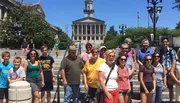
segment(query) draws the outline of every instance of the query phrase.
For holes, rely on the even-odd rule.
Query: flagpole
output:
[[[139,28],[139,12],[137,12],[137,28]]]

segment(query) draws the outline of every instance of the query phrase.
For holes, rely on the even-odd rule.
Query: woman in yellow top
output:
[[[83,76],[84,82],[85,90],[88,90],[88,94],[90,103],[95,103],[95,94],[97,90],[98,86],[99,88],[98,74],[98,70],[101,64],[104,63],[104,59],[100,58],[98,55],[99,53],[98,48],[94,47],[91,50],[92,55],[91,59],[86,62],[84,67],[82,71],[83,72]]]

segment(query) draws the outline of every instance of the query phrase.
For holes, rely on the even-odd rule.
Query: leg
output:
[[[74,84],[72,88],[73,88],[73,96],[72,94],[73,103],[78,103],[79,90],[80,88],[79,89],[79,84]]]
[[[68,86],[64,87],[64,103],[69,103],[71,98],[72,89],[70,85],[66,85]]]
[[[145,93],[142,92],[140,93],[141,97],[141,103],[147,103],[147,97]]]
[[[129,95],[131,94],[126,93],[124,96],[124,102],[126,103],[130,102],[129,101],[130,96]]]
[[[47,103],[51,103],[51,92],[49,90],[47,93]]]
[[[152,103],[156,103],[156,94],[158,86],[157,88],[156,86],[156,89],[153,95],[152,99]]]
[[[89,98],[89,103],[95,103],[95,94],[97,90],[97,88],[93,88],[89,86],[88,92]]]
[[[119,103],[125,103],[123,93],[119,93],[118,102]]]
[[[153,94],[149,94],[151,93],[147,94],[147,103],[152,103],[152,98]]]
[[[33,96],[34,100],[33,103],[40,103],[40,100],[39,91],[35,91],[34,93],[33,91]]]
[[[41,94],[41,103],[45,103],[45,91],[42,91]]]
[[[161,103],[162,91],[162,87],[156,87],[156,98],[155,99],[157,103]]]
[[[3,103],[3,99],[0,99],[0,103]]]
[[[169,95],[170,103],[172,103],[174,95],[173,90],[174,89],[169,89]]]

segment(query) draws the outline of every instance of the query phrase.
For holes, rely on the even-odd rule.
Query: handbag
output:
[[[104,91],[100,89],[98,89],[96,93],[96,99],[97,103],[104,103]],[[105,85],[106,86],[109,79],[111,73],[114,68],[115,64],[114,62],[113,65],[110,71],[106,80]]]

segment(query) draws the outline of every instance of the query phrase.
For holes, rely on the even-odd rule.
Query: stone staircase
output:
[[[60,64],[65,52],[65,50],[61,50],[60,53],[60,54],[57,58],[55,55],[55,51],[50,51],[49,54],[53,57],[55,61],[54,66],[54,71],[56,76],[57,76],[59,68],[60,68]],[[134,84],[133,87],[134,92],[139,93],[140,91],[140,87],[139,82],[137,78],[138,77],[137,74],[132,78],[134,79],[132,79]],[[12,62],[14,57],[17,56],[20,56],[21,58],[25,58],[24,57],[21,52],[21,50],[9,50],[11,54],[11,56],[10,61]],[[163,98],[162,96],[163,101],[167,101],[169,100],[168,89],[166,89],[163,93]],[[60,103],[63,103],[64,91],[62,86],[60,86]],[[53,100],[57,87],[57,82],[55,82],[54,85],[54,89],[51,93],[52,95],[51,99],[52,97],[52,101]],[[83,98],[82,94],[85,94],[86,92],[83,86],[83,84],[81,84],[80,86],[81,90],[80,88],[81,96],[81,100]],[[140,100],[137,100],[133,99],[133,103],[140,103]],[[0,54],[2,51],[6,51],[4,50],[0,50]],[[39,54],[41,54],[41,53],[38,49]],[[56,97],[56,102],[57,100],[57,95]],[[83,103],[85,102],[80,102]],[[15,54],[16,51],[16,55]]]

